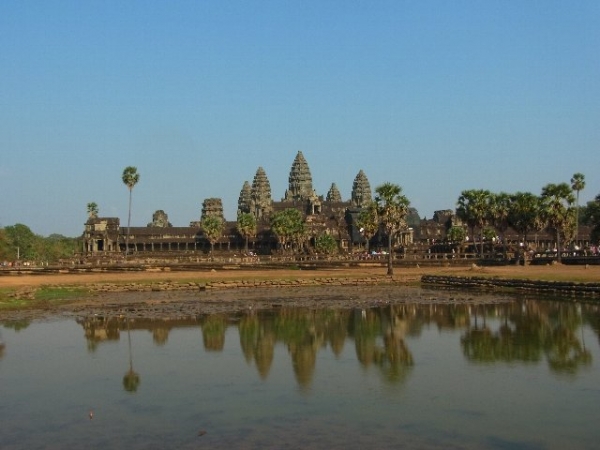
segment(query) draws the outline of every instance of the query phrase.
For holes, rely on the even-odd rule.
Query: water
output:
[[[279,307],[275,310],[161,320],[102,317],[2,323],[0,337],[6,346],[0,353],[0,449],[126,448],[133,449],[322,449],[407,448],[430,449],[597,449],[600,394],[600,309],[595,305],[528,300],[483,304],[402,304],[362,309],[335,310]]]

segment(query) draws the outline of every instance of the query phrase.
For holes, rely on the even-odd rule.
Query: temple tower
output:
[[[299,151],[296,156],[291,167],[289,178],[289,188],[286,190],[284,199],[285,201],[304,200],[312,197],[316,195],[313,189],[312,182],[312,178],[308,164],[301,151]]]
[[[328,192],[326,197],[326,201],[331,202],[342,202],[342,198],[340,192],[335,183],[332,183],[332,184]]]
[[[361,168],[354,181],[353,185],[351,197],[351,201],[354,206],[362,208],[367,206],[372,200],[372,196],[370,184],[365,174]]]
[[[220,218],[224,223],[225,219],[224,218],[222,201],[220,198],[206,198],[202,204],[201,221],[207,217],[212,216]]]
[[[263,168],[259,167],[253,180],[250,198],[250,212],[258,219],[265,218],[269,216],[272,210],[272,206],[271,189],[269,181]]]
[[[245,181],[240,193],[238,201],[238,207],[237,214],[246,213],[251,213],[251,187],[248,181]]]
[[[152,222],[148,223],[147,227],[159,228],[163,228],[172,227],[172,225],[168,220],[168,215],[162,210],[158,210],[153,214],[152,218]]]

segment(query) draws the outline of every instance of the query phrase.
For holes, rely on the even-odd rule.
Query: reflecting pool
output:
[[[600,410],[600,308],[593,304],[522,299],[508,301],[425,304],[408,302],[353,309],[306,308],[279,306],[264,310],[162,319],[108,314],[34,321],[9,321],[0,324],[0,449],[124,448],[135,449],[338,449],[408,448],[431,449],[589,449],[598,447]]]

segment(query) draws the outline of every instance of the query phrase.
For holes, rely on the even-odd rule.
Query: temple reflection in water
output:
[[[391,383],[401,382],[409,375],[417,357],[410,348],[410,337],[418,337],[424,329],[434,327],[441,332],[445,330],[462,330],[457,343],[467,361],[474,364],[507,363],[547,364],[551,371],[561,374],[574,374],[581,368],[591,365],[591,357],[582,333],[583,325],[588,324],[598,336],[600,329],[599,307],[594,305],[528,300],[515,302],[484,304],[398,304],[366,308],[340,309],[281,307],[265,310],[166,318],[127,318],[119,315],[81,317],[77,321],[83,328],[89,352],[94,352],[103,342],[120,340],[123,333],[144,330],[151,332],[154,344],[161,347],[168,342],[170,332],[177,328],[198,328],[206,352],[220,352],[224,349],[226,336],[230,339],[237,329],[242,354],[248,363],[253,365],[262,379],[267,379],[276,354],[275,349],[278,345],[287,349],[298,386],[305,388],[311,385],[319,351],[330,351],[338,358],[347,346],[353,346],[357,362],[366,369],[379,371],[384,381]]]

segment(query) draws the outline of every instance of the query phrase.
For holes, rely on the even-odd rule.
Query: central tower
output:
[[[291,167],[289,178],[289,187],[286,191],[284,201],[300,201],[308,199],[315,195],[312,184],[312,178],[308,164],[301,151],[299,151],[296,156]]]

